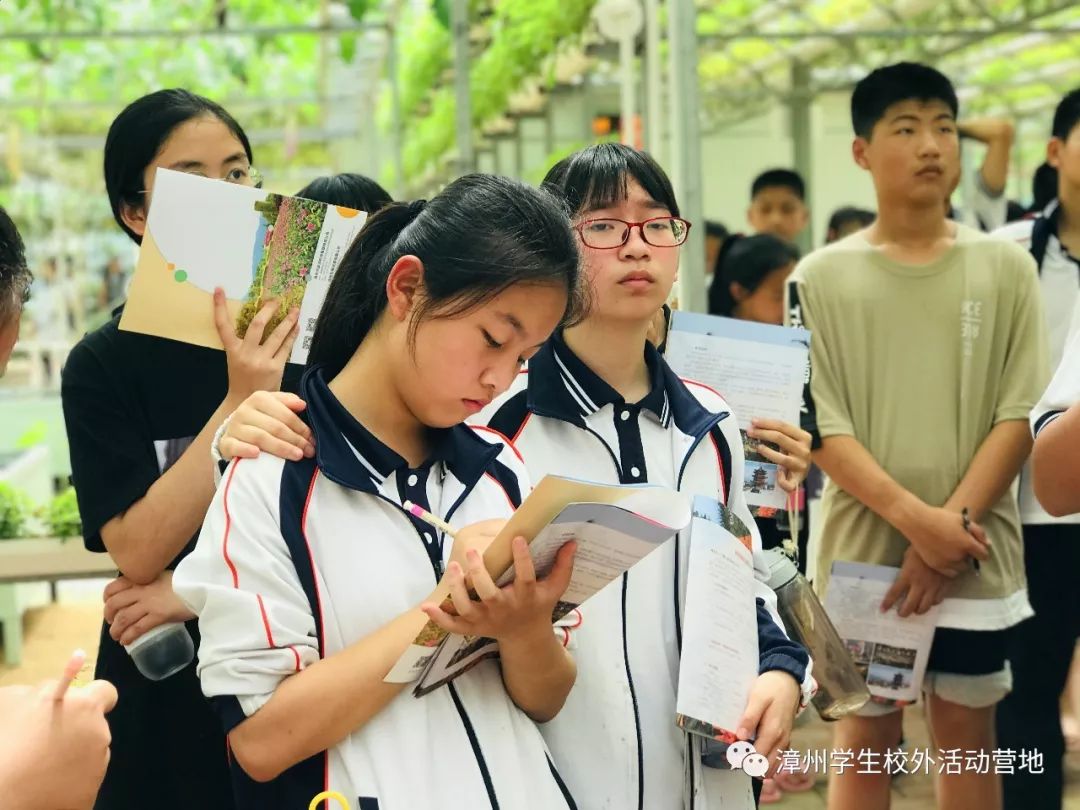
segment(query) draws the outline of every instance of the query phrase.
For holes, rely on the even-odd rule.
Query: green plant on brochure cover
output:
[[[270,333],[285,317],[291,308],[299,308],[302,302],[310,271],[316,259],[316,250],[326,214],[326,204],[271,193],[266,199],[255,204],[255,208],[263,217],[267,224],[263,253],[247,295],[237,319],[237,334],[242,337],[253,319],[267,299],[275,299],[278,308],[266,328],[265,334]]]

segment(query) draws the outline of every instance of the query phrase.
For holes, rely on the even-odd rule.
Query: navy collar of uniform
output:
[[[702,436],[717,423],[730,415],[730,411],[711,412],[691,393],[686,384],[661,356],[662,370],[672,418],[676,426],[682,433],[696,437]]]
[[[609,403],[623,403],[623,398],[579,359],[567,346],[561,335],[556,333],[530,361],[527,399],[529,410],[541,415],[584,426],[584,417]],[[656,413],[665,429],[673,421],[682,433],[697,436],[718,421],[720,414],[711,412],[698,401],[651,343],[646,343],[645,356],[652,382],[651,391],[640,404]],[[582,399],[582,394],[588,395],[588,400]]]
[[[322,368],[318,366],[306,370],[300,385],[300,395],[308,405],[304,414],[315,436],[317,464],[326,477],[343,486],[376,494],[380,485],[396,471],[409,468],[407,461],[377,438],[350,414],[329,389]],[[501,445],[488,443],[464,424],[434,431],[433,452],[422,467],[440,461],[468,490],[478,481],[501,450]]]
[[[561,333],[555,333],[529,362],[528,406],[537,413],[584,425],[584,418],[609,404],[618,406],[626,404],[622,396],[575,355],[565,342]],[[651,381],[649,393],[635,405],[653,413],[666,428],[671,417],[663,370],[666,365],[651,343],[646,343],[645,356]]]

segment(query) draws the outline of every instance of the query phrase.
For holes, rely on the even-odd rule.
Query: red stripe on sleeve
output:
[[[256,594],[258,604],[266,635],[269,647],[273,649],[277,648],[272,636],[272,632],[263,600],[261,594]]]
[[[321,595],[318,584],[318,579],[316,573],[317,569],[313,557],[307,527],[308,513],[319,471],[317,466],[312,475],[301,518],[301,530],[307,548],[315,591],[317,607],[320,615],[320,624],[323,617],[323,612],[321,604]],[[324,640],[325,631],[319,637],[319,648],[320,658],[325,658]]]
[[[229,491],[233,478],[241,460],[238,458],[234,462],[227,479],[223,497],[223,506],[225,517],[225,527],[222,545],[222,552],[224,560],[231,573],[234,588],[238,588],[238,571],[228,555],[228,540],[231,527],[231,518],[228,501]]]
[[[576,629],[580,627],[583,621],[583,617],[582,614],[578,608],[574,608],[571,612],[576,615],[576,622],[571,625],[565,625],[569,629]]]

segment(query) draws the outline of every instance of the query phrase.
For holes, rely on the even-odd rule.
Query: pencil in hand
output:
[[[968,508],[964,507],[961,512],[964,530],[970,533],[970,528],[971,522]],[[977,577],[981,576],[981,568],[980,561],[976,558],[972,558],[974,572]]]
[[[408,500],[406,500],[401,506],[410,514],[434,527],[439,529],[453,539],[456,535],[454,528],[448,523],[428,511]]]

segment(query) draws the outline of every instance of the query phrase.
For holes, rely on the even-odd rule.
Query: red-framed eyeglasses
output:
[[[614,249],[625,245],[633,228],[639,228],[643,239],[647,244],[657,247],[674,247],[682,245],[687,239],[691,223],[679,217],[664,216],[651,218],[640,222],[630,222],[615,218],[601,218],[585,220],[574,227],[585,245],[595,249]]]

